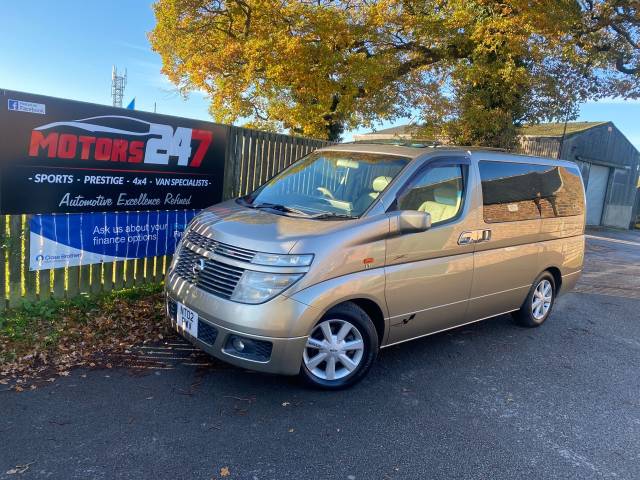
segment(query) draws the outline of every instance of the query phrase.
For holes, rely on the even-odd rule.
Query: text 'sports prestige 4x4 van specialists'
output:
[[[575,286],[583,265],[585,212],[584,189],[578,167],[571,162],[460,148],[424,148],[374,144],[343,144],[318,150],[295,163],[249,195],[204,209],[190,224],[175,255],[166,279],[167,311],[171,321],[186,338],[219,359],[249,369],[300,376],[312,385],[336,389],[354,384],[368,372],[379,349],[509,312],[522,326],[539,327],[551,314],[555,298]]]

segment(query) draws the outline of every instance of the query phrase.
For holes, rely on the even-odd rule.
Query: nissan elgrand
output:
[[[576,285],[583,264],[585,213],[584,187],[578,167],[570,162],[473,149],[354,143],[331,146],[316,151],[293,164],[249,195],[215,205],[201,212],[186,229],[166,276],[167,314],[182,336],[221,360],[250,369],[302,377],[309,384],[330,389],[344,388],[360,380],[368,372],[380,349],[510,312],[520,325],[536,328],[549,318],[556,298]]]

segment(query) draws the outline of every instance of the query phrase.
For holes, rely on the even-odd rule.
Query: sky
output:
[[[182,98],[171,83],[160,72],[161,58],[151,50],[147,37],[155,23],[151,0],[112,0],[106,1],[66,0],[30,0],[21,2],[7,1],[2,4],[2,27],[0,31],[0,88],[110,105],[112,100],[110,90],[112,65],[121,70],[127,69],[127,82],[124,101],[125,106],[135,96],[136,109],[150,111],[166,114],[211,121],[207,98],[199,92],[191,93],[187,99]],[[640,149],[640,101],[610,100],[582,105],[579,121],[613,121],[635,146]],[[346,133],[343,140],[350,140],[354,132],[366,132],[369,128]],[[391,127],[394,123],[383,123],[377,129]],[[408,123],[400,120],[397,124]]]

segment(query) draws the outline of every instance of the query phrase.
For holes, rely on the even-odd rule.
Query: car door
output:
[[[540,174],[550,167],[502,159],[480,159],[476,164],[481,183],[483,211],[479,216],[480,231],[486,232],[484,238],[476,243],[474,258],[474,275],[467,321],[472,321],[508,312],[520,307],[539,271],[539,256],[541,249],[539,238],[541,225],[540,214]]]
[[[388,343],[399,342],[445,329],[464,322],[472,280],[474,243],[466,241],[466,232],[474,230],[476,211],[469,193],[473,172],[470,168],[470,159],[463,156],[437,158],[428,161],[414,173],[399,191],[389,210],[418,210],[430,213],[432,222],[431,228],[423,232],[402,235],[390,238],[386,242],[385,294],[390,316],[390,331]]]

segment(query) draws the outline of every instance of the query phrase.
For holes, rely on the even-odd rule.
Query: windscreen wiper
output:
[[[307,217],[311,216],[309,214],[299,209],[292,207],[287,206],[280,204],[265,203],[261,203],[256,205],[252,204],[250,206],[257,209],[264,209],[266,208],[281,211],[287,213],[292,213],[303,216]]]
[[[326,213],[314,214],[316,215],[311,215],[310,218],[315,219],[328,219],[332,218],[341,219],[354,219],[358,217],[354,216],[348,214],[332,212],[324,212]]]

